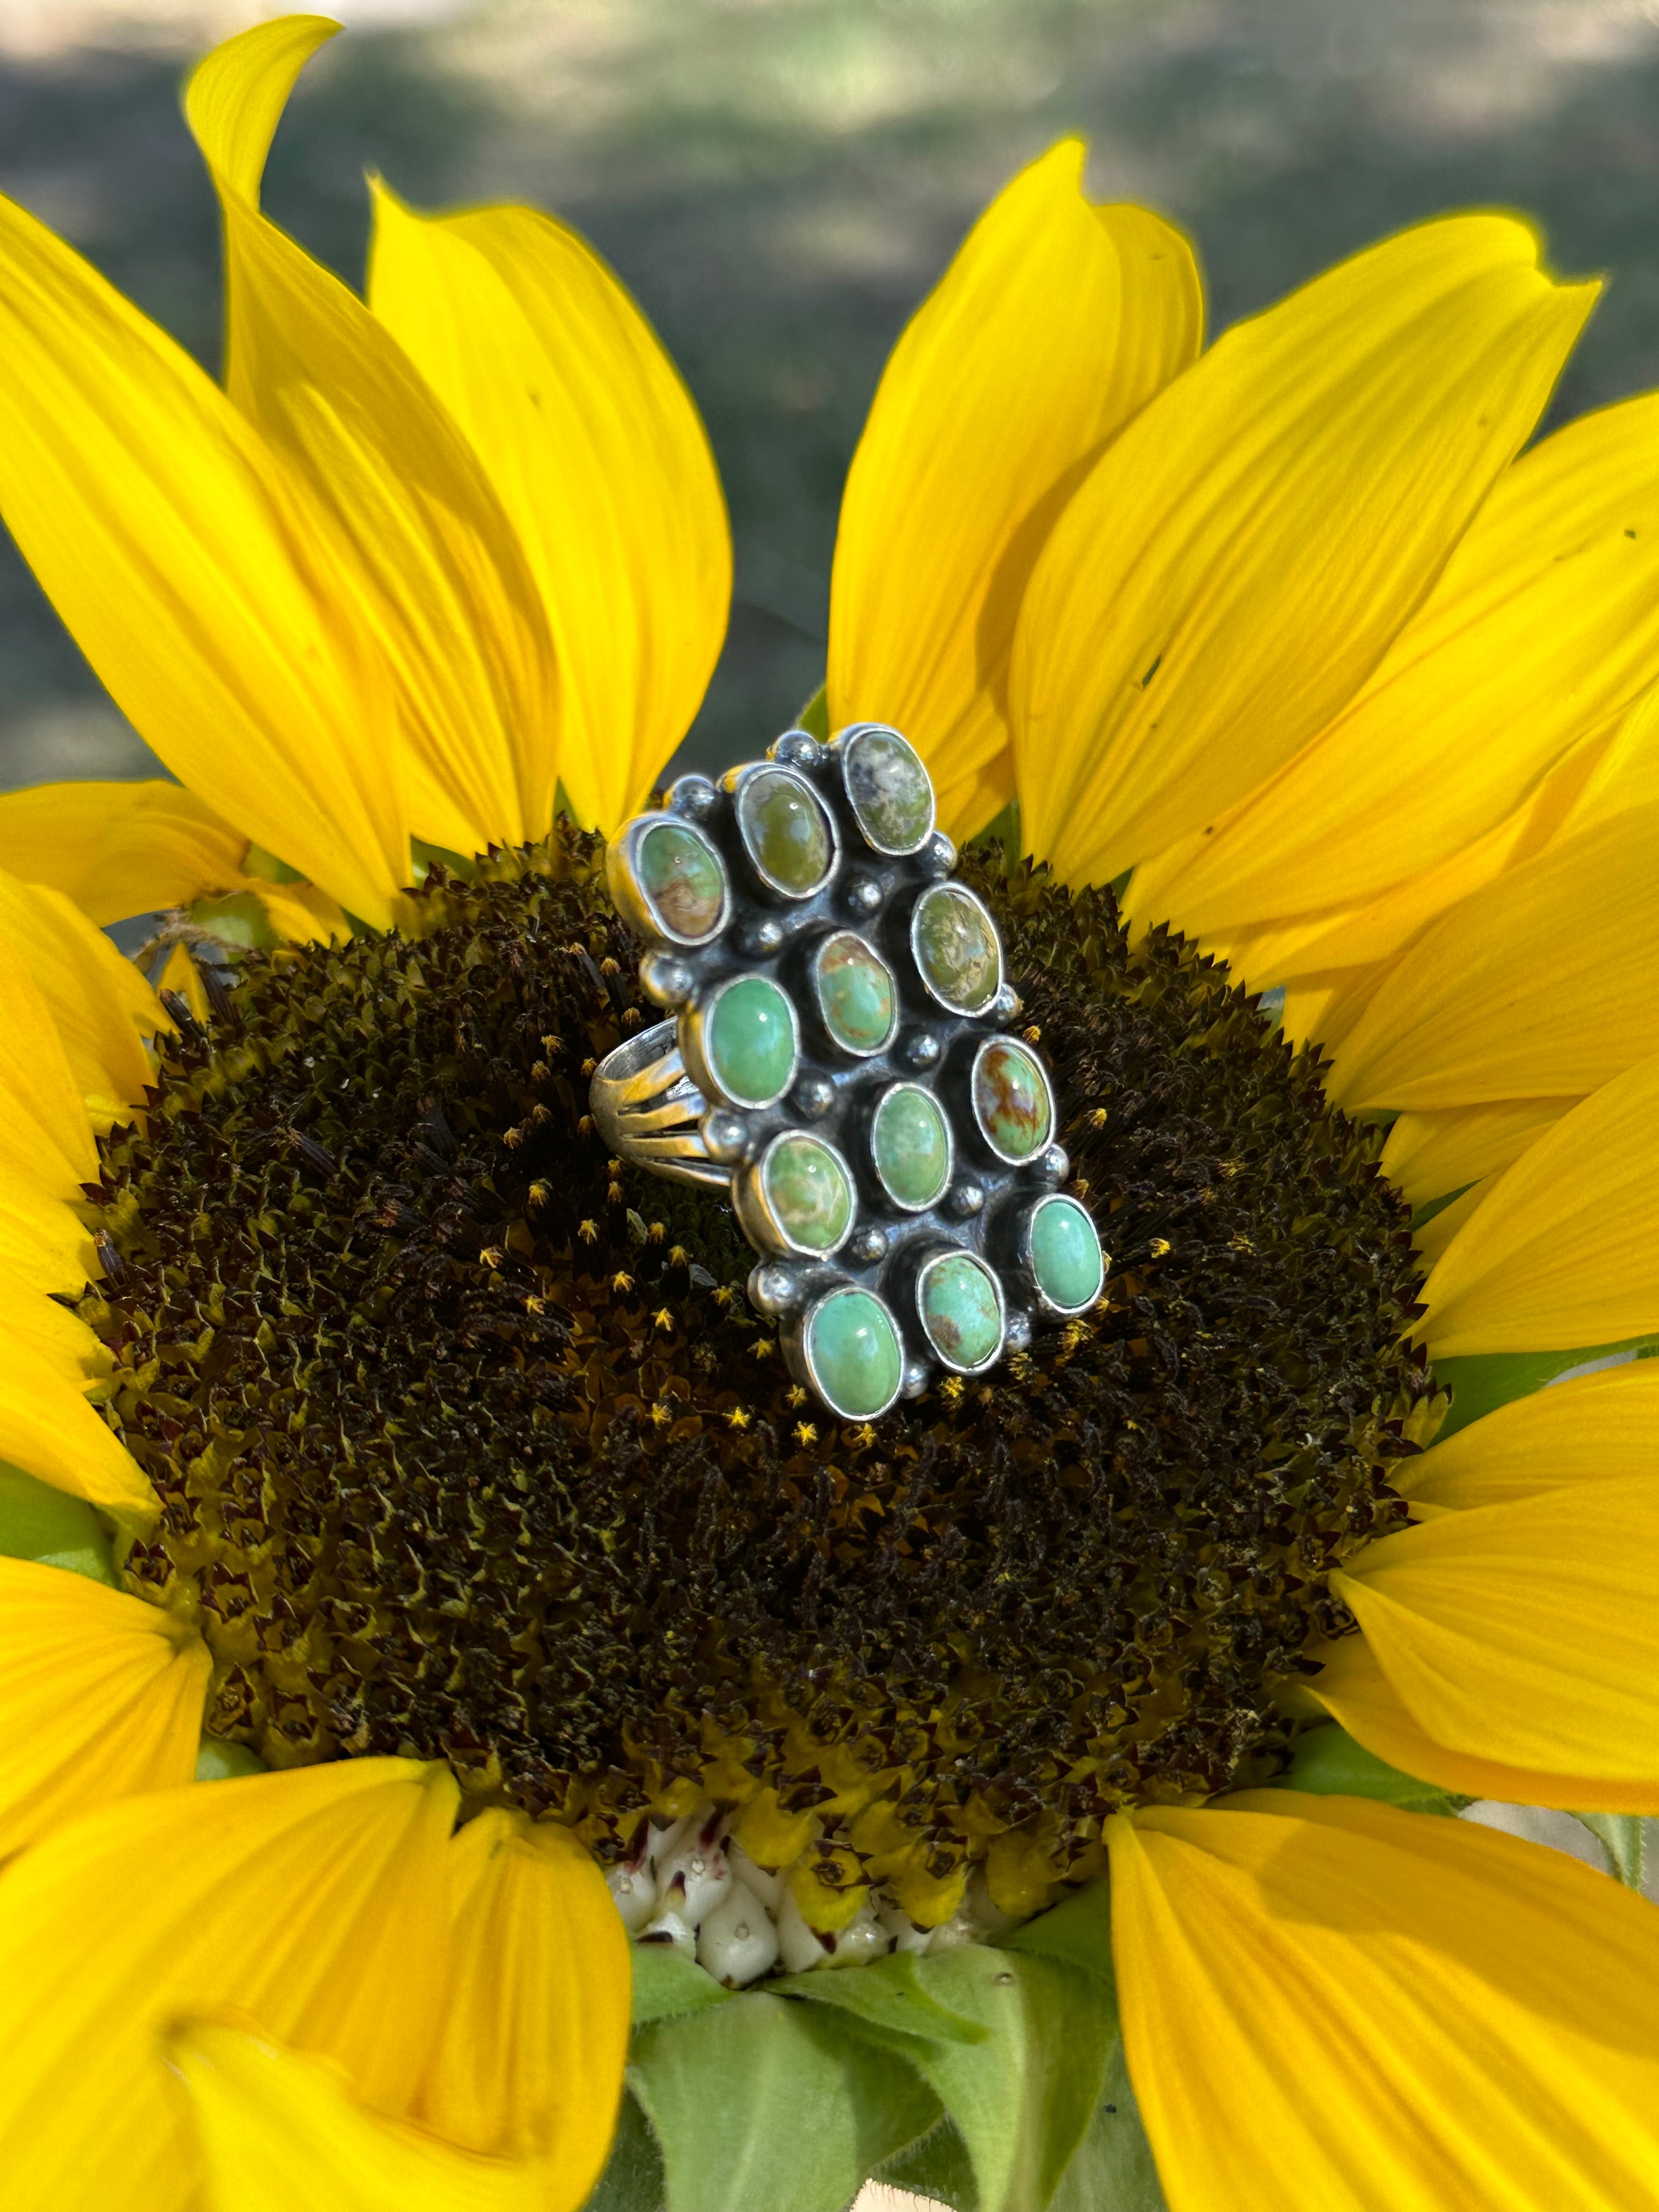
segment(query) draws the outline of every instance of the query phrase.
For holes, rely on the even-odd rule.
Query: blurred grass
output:
[[[343,275],[360,277],[366,224],[362,171],[374,167],[416,204],[513,196],[550,205],[587,233],[653,317],[703,409],[725,476],[738,556],[732,636],[687,755],[713,763],[758,750],[818,681],[836,502],[846,465],[888,346],[983,201],[1016,167],[1068,130],[1090,137],[1096,195],[1144,198],[1187,225],[1201,247],[1217,327],[1266,303],[1345,251],[1447,207],[1520,205],[1540,218],[1559,268],[1611,270],[1616,279],[1562,386],[1556,412],[1576,412],[1659,380],[1659,10],[1623,0],[508,0],[435,27],[348,35],[313,64],[276,138],[266,190],[270,210]],[[122,48],[0,61],[0,185],[55,225],[208,363],[217,353],[217,241],[213,205],[176,110],[181,53],[137,36]],[[9,546],[0,555],[0,784],[55,775],[145,773],[146,760]]]

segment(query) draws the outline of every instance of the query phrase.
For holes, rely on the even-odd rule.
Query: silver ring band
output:
[[[676,1020],[671,1018],[653,1025],[612,1050],[604,1058],[592,1079],[590,1102],[595,1122],[614,1153],[668,1178],[724,1192],[729,1188],[732,1171],[710,1159],[700,1125],[708,1104],[685,1068],[678,1044]]]

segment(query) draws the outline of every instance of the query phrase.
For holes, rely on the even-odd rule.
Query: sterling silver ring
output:
[[[954,872],[956,848],[936,828],[933,791],[921,759],[896,729],[860,722],[823,744],[797,728],[720,782],[689,775],[672,787],[666,806],[625,823],[606,855],[617,910],[647,941],[640,981],[671,1016],[608,1054],[591,1081],[593,1119],[615,1153],[656,1174],[726,1194],[758,1259],[748,1281],[751,1303],[778,1328],[790,1370],[839,1419],[871,1422],[940,1374],[977,1376],[1030,1342],[1035,1325],[1087,1312],[1102,1297],[1108,1262],[1058,1137],[1059,1102],[1034,1038],[1008,1033],[1019,1008],[993,915]]]

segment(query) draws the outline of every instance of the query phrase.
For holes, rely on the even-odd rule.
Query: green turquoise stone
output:
[[[823,1397],[836,1413],[849,1419],[871,1419],[887,1409],[898,1391],[903,1358],[897,1329],[884,1304],[871,1292],[854,1288],[830,1293],[808,1316],[805,1346],[811,1369]]]
[[[766,977],[754,975],[739,977],[724,990],[714,1003],[706,1027],[705,1049],[710,1072],[726,1098],[738,1105],[758,1106],[772,1103],[787,1086],[794,1073],[797,1056],[793,1009],[781,988]]]
[[[652,913],[665,933],[694,941],[711,935],[725,920],[726,886],[724,866],[717,853],[684,823],[665,819],[651,825],[638,836],[635,848],[635,875]]]
[[[1001,958],[998,937],[991,917],[973,894],[953,882],[931,887],[918,902],[911,930],[915,956],[927,986],[937,999],[955,1011],[969,1014],[983,1013],[994,1002],[1001,986]]]
[[[933,1096],[918,1086],[901,1085],[888,1091],[877,1107],[872,1130],[872,1158],[884,1188],[895,1202],[910,1211],[932,1206],[944,1193],[950,1176],[951,1154],[949,1132],[943,1112]]]
[[[847,1233],[853,1215],[854,1193],[848,1171],[833,1147],[807,1134],[789,1134],[773,1145],[767,1156],[763,1171],[764,1191],[775,1218],[793,1245],[812,1252],[827,1253],[834,1250]]]
[[[832,1039],[852,1054],[867,1054],[881,1051],[890,1040],[897,1023],[896,981],[885,964],[865,942],[852,933],[839,933],[825,941],[817,953],[815,967],[816,988],[823,1020]]]
[[[933,792],[927,772],[914,750],[897,732],[872,728],[847,741],[842,757],[845,787],[860,827],[874,848],[887,854],[907,854],[918,849],[931,832],[933,822]]]
[[[1002,1345],[1003,1326],[997,1286],[981,1261],[965,1253],[951,1255],[933,1263],[922,1274],[918,1301],[924,1328],[935,1351],[951,1366],[967,1370],[977,1370],[994,1358]]]
[[[821,803],[800,779],[778,768],[759,768],[744,780],[739,793],[737,810],[740,831],[749,854],[765,878],[787,893],[805,896],[818,888],[829,873],[835,853],[830,823]]]
[[[1037,1206],[1031,1223],[1030,1243],[1032,1272],[1038,1287],[1053,1305],[1065,1310],[1079,1310],[1096,1303],[1104,1283],[1104,1262],[1098,1235],[1089,1212],[1073,1198],[1057,1195]]]
[[[994,1150],[1010,1161],[1024,1161],[1040,1152],[1049,1141],[1054,1115],[1045,1071],[1029,1049],[1011,1038],[999,1038],[985,1048],[978,1058],[973,1081],[973,1103],[981,1128]]]

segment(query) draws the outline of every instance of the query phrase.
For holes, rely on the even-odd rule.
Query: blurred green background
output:
[[[1016,167],[1066,131],[1090,139],[1094,196],[1143,199],[1183,223],[1200,246],[1215,329],[1272,300],[1334,257],[1415,218],[1443,209],[1502,204],[1536,213],[1560,270],[1610,271],[1614,280],[1557,398],[1559,415],[1659,382],[1659,0],[514,0],[447,7],[444,0],[347,0],[349,33],[312,64],[275,143],[265,202],[276,217],[352,282],[360,279],[366,228],[362,170],[376,167],[416,204],[518,197],[558,210],[597,242],[653,318],[702,405],[724,473],[737,546],[736,604],[726,650],[686,756],[709,765],[760,750],[819,680],[835,518],[844,471],[888,347],[983,202]],[[276,9],[227,9],[220,0],[0,0],[0,186],[59,229],[208,363],[216,359],[216,217],[176,103],[181,68],[216,37]],[[144,748],[111,707],[8,543],[0,552],[0,783],[153,772]]]

